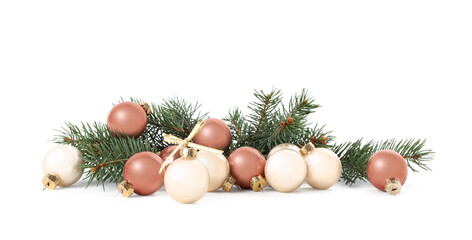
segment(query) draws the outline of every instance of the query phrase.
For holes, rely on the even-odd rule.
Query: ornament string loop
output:
[[[159,171],[159,173],[163,173],[162,172],[170,162],[175,154],[179,151],[184,147],[189,147],[208,152],[214,154],[221,154],[224,152],[221,150],[219,150],[204,146],[190,142],[195,136],[202,128],[205,123],[205,121],[204,120],[200,120],[195,126],[192,130],[190,134],[185,139],[181,139],[175,136],[171,135],[164,135],[164,141],[165,141],[172,144],[178,144],[178,145],[167,158],[166,158]]]

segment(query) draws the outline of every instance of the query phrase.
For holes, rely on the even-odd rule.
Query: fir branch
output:
[[[81,157],[85,162],[79,166],[86,169],[84,180],[88,180],[87,187],[94,181],[103,186],[107,182],[119,183],[122,179],[122,172],[125,162],[134,154],[144,151],[157,152],[158,148],[150,143],[147,139],[142,137],[136,138],[132,138],[125,136],[118,136],[108,131],[106,124],[97,123],[89,124],[83,123],[79,126],[70,123],[66,123],[66,127],[62,128],[59,132],[54,141],[59,144],[68,144],[74,146],[82,153]]]
[[[174,97],[163,100],[159,105],[153,104],[155,103],[147,104],[151,107],[152,113],[148,117],[148,125],[145,132],[143,133],[142,137],[148,139],[152,144],[161,148],[168,146],[168,144],[163,141],[163,134],[171,134],[184,139],[191,131],[197,122],[207,117],[208,113],[202,113],[199,111],[201,106],[198,102],[193,104],[179,97]],[[139,103],[143,101],[140,99],[130,98],[132,102]]]
[[[281,90],[272,89],[270,93],[266,94],[262,90],[258,91],[254,91],[254,95],[257,99],[257,101],[251,102],[249,105],[249,109],[253,111],[249,116],[249,120],[252,125],[255,129],[254,134],[252,135],[257,135],[263,126],[263,124],[267,124],[268,121],[270,121],[270,117],[281,102]]]
[[[354,142],[349,142],[333,145],[332,150],[339,156],[343,166],[342,180],[350,186],[358,180],[367,181],[366,169],[368,161],[373,154],[381,150],[392,150],[397,152],[404,157],[409,168],[414,172],[419,171],[413,166],[415,165],[425,170],[431,170],[426,166],[427,162],[432,160],[434,153],[432,150],[424,149],[426,140],[417,140],[411,139],[398,141],[394,139],[376,142],[370,141],[364,144],[362,142],[362,138]]]
[[[308,116],[320,106],[315,104],[313,99],[306,90],[302,90],[301,94],[296,94],[290,99],[287,109],[282,103],[281,90],[273,89],[267,94],[263,91],[254,91],[255,101],[251,102],[248,107],[251,111],[248,117],[244,116],[240,109],[230,110],[228,116],[223,120],[227,121],[233,135],[233,143],[228,152],[228,154],[239,147],[248,146],[256,148],[264,155],[268,154],[271,149],[277,145],[283,143],[304,144],[312,140],[319,146],[326,146],[333,138],[330,133],[325,131],[317,125],[313,128],[309,127]]]

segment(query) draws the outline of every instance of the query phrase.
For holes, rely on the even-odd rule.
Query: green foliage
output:
[[[84,178],[88,180],[88,185],[94,181],[104,186],[104,182],[110,182],[119,183],[122,179],[122,174],[123,168],[126,162],[132,155],[143,151],[158,152],[169,145],[163,141],[163,134],[172,134],[184,138],[188,135],[198,121],[204,118],[207,114],[202,114],[198,111],[200,106],[198,103],[191,104],[180,98],[176,97],[162,101],[161,105],[149,104],[153,112],[148,117],[148,124],[144,133],[139,138],[132,138],[123,135],[117,136],[109,131],[106,124],[99,123],[75,125],[67,122],[62,129],[57,131],[60,133],[55,137],[54,142],[60,144],[68,144],[76,147],[81,151],[84,164],[80,166],[86,169]],[[135,98],[131,98],[132,102],[139,103],[143,101]]]
[[[351,185],[358,180],[367,181],[366,169],[368,161],[373,154],[381,150],[392,150],[397,152],[404,157],[407,162],[408,167],[413,171],[417,171],[414,165],[425,170],[431,170],[426,166],[427,162],[432,160],[434,153],[432,150],[423,149],[427,140],[417,140],[411,139],[398,141],[394,139],[376,142],[372,140],[364,144],[362,142],[362,138],[354,142],[348,142],[340,144],[335,144],[331,149],[339,156],[343,166],[342,178],[345,183]]]
[[[301,147],[310,141],[317,147],[331,148],[340,158],[343,165],[342,179],[346,184],[351,185],[358,180],[366,181],[366,170],[367,162],[372,155],[379,150],[388,149],[393,150],[401,154],[407,161],[408,166],[415,172],[418,168],[429,170],[426,164],[431,160],[434,153],[430,150],[424,150],[425,140],[402,140],[370,141],[364,144],[361,140],[331,145],[335,138],[323,126],[316,124],[312,125],[308,119],[315,110],[320,107],[306,90],[291,97],[287,106],[282,103],[282,92],[274,88],[270,92],[254,91],[255,100],[248,104],[249,114],[244,115],[240,108],[233,108],[223,120],[227,122],[233,137],[233,142],[226,155],[238,148],[244,146],[249,146],[257,149],[266,156],[274,146],[284,143],[291,143]],[[206,118],[208,114],[200,112],[200,104],[196,103],[192,104],[178,97],[163,100],[160,104],[148,103],[153,112],[148,116],[148,124],[144,133],[139,138],[132,138],[125,136],[118,136],[110,132],[105,123],[83,123],[76,125],[67,122],[53,141],[59,144],[68,144],[76,147],[81,151],[84,164],[80,166],[85,168],[85,178],[89,186],[93,181],[104,186],[105,182],[119,183],[122,179],[122,171],[127,160],[134,154],[144,151],[158,152],[169,145],[163,141],[163,134],[172,134],[181,138],[186,138],[197,122],[202,119]],[[141,99],[129,98],[132,102],[141,103]]]
[[[305,89],[300,94],[296,94],[291,97],[287,107],[282,102],[281,90],[273,89],[268,94],[263,91],[255,91],[254,94],[256,100],[250,103],[248,107],[251,112],[245,117],[241,110],[237,108],[232,109],[224,119],[228,124],[232,132],[233,138],[233,142],[227,154],[242,146],[248,146],[256,148],[264,155],[268,154],[272,148],[281,143],[290,143],[302,146],[310,140],[319,147],[324,147],[335,138],[329,134],[332,133],[324,130],[324,126],[320,126],[316,125],[311,128],[308,118],[320,106],[314,103],[314,100]]]
[[[105,124],[97,123],[89,124],[83,123],[79,126],[70,123],[66,123],[66,127],[62,128],[59,132],[54,141],[60,144],[69,144],[75,147],[81,151],[84,164],[80,166],[87,169],[84,179],[88,180],[87,186],[95,180],[100,184],[104,185],[105,182],[112,182],[117,183],[122,180],[122,171],[126,160],[136,153],[144,151],[157,152],[158,148],[150,144],[148,140],[144,138],[132,138],[125,136],[116,136],[109,132]]]
[[[198,102],[193,104],[188,102],[181,98],[177,97],[173,97],[162,101],[159,105],[152,103],[148,103],[152,110],[152,113],[148,117],[148,125],[145,132],[143,133],[142,137],[146,138],[154,145],[162,149],[169,145],[163,141],[163,134],[171,134],[181,138],[187,137],[197,122],[207,117],[208,113],[201,113],[199,110],[201,106]],[[130,101],[137,103],[143,102],[142,100],[135,98],[130,98]]]

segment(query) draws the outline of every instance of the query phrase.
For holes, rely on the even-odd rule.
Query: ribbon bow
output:
[[[160,174],[170,162],[170,161],[173,157],[182,147],[186,147],[186,146],[214,154],[221,154],[224,152],[221,150],[219,150],[204,146],[190,142],[195,136],[202,128],[205,123],[205,121],[204,120],[200,120],[195,126],[190,133],[187,138],[183,139],[181,139],[175,136],[167,134],[168,135],[164,135],[164,141],[174,144],[179,144],[167,158],[162,165],[159,171]]]

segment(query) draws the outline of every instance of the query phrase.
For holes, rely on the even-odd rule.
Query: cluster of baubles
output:
[[[325,148],[315,148],[311,142],[301,148],[289,143],[281,144],[272,149],[266,158],[257,149],[250,147],[241,147],[232,152],[227,159],[221,152],[228,149],[232,141],[230,129],[222,120],[209,118],[200,125],[193,135],[184,140],[179,140],[181,144],[168,147],[159,153],[140,152],[128,159],[123,169],[123,181],[118,185],[118,189],[123,196],[128,197],[135,193],[141,195],[149,195],[155,193],[164,185],[167,192],[173,199],[183,203],[192,203],[199,200],[208,192],[215,191],[221,188],[226,191],[230,191],[234,185],[256,191],[262,190],[267,184],[279,192],[291,192],[297,190],[305,181],[314,189],[328,189],[339,181],[342,171],[341,161],[335,153]],[[57,186],[66,187],[79,180],[83,171],[80,151],[73,146],[61,145],[53,148],[47,153],[43,161],[43,184],[45,188],[53,189]],[[385,150],[374,154],[367,164],[367,175],[370,182],[377,188],[392,194],[397,194],[406,180],[407,168],[405,160],[396,152]],[[132,137],[139,137],[147,126],[147,116],[150,112],[149,105],[123,102],[114,106],[109,115],[107,123],[109,130],[117,135],[122,134]]]

